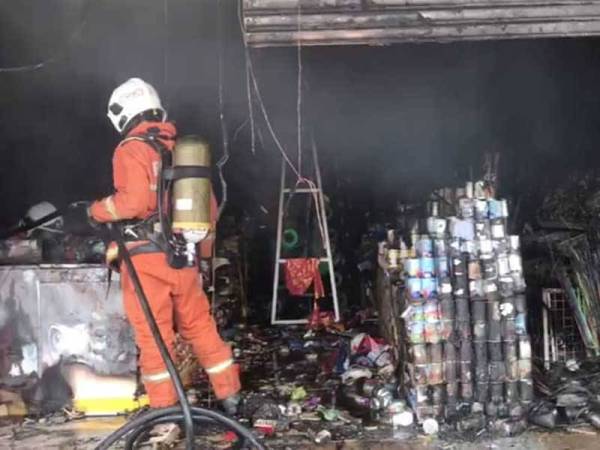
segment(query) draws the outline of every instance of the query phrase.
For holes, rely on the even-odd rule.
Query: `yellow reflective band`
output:
[[[142,376],[142,380],[145,382],[154,383],[165,381],[170,379],[170,375],[169,375],[168,371],[158,373],[154,374],[146,374]]]
[[[197,230],[210,230],[212,226],[211,223],[201,222],[173,222],[172,227],[172,228],[176,229]]]
[[[214,374],[222,372],[228,368],[233,365],[233,359],[229,359],[227,360],[210,368],[206,368],[205,371],[209,374]]]
[[[112,196],[111,196],[104,198],[104,203],[107,211],[111,216],[114,220],[120,220],[120,217],[117,212]]]

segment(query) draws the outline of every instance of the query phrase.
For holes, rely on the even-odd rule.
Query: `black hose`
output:
[[[127,450],[132,449],[142,437],[146,436],[152,427],[160,423],[166,423],[183,422],[186,435],[186,450],[194,450],[194,423],[203,424],[209,422],[217,424],[234,431],[236,435],[260,450],[265,450],[251,432],[235,421],[217,412],[197,407],[191,408],[189,404],[180,378],[159,330],[142,287],[128,250],[119,231],[109,223],[110,231],[119,248],[119,253],[122,257],[130,276],[144,314],[175,388],[180,405],[168,408],[154,409],[133,420],[114,432],[106,438],[97,446],[95,450],[106,450],[125,436],[129,435],[125,446]]]

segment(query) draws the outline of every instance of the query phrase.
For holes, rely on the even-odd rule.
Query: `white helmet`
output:
[[[162,121],[166,120],[167,114],[162,105],[157,92],[153,86],[138,78],[130,78],[114,90],[108,102],[108,117],[117,131],[121,134],[132,119],[144,111],[153,110],[158,110],[162,112]]]
[[[36,222],[41,219],[57,211],[57,207],[46,201],[44,201],[30,207],[21,223],[25,225]],[[63,224],[63,220],[60,216],[38,225],[35,229],[39,229],[54,232],[60,232]]]

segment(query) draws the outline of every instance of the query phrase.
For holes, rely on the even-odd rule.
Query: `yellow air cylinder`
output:
[[[210,149],[208,143],[198,136],[189,135],[178,139],[173,152],[173,168],[176,174],[180,168],[186,176],[175,180],[173,186],[173,207],[172,228],[174,232],[192,231],[209,233],[211,229],[210,207],[211,201],[211,183],[208,175],[210,167]],[[195,172],[193,168],[203,168]],[[199,176],[197,172],[206,172]]]

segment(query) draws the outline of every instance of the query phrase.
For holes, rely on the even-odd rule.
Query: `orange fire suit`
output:
[[[172,356],[175,336],[174,327],[191,345],[200,363],[207,373],[217,399],[224,399],[240,391],[238,367],[233,362],[231,349],[220,337],[210,311],[208,300],[201,287],[201,278],[196,267],[177,269],[170,268],[163,252],[133,255],[132,260],[163,338]],[[157,206],[157,180],[160,167],[160,157],[150,145],[140,140],[125,140],[116,148],[113,159],[113,173],[115,193],[91,204],[90,215],[97,221],[102,223],[133,219],[144,219],[155,213]],[[144,384],[152,407],[166,407],[176,403],[177,397],[136,295],[131,278],[123,264],[121,264],[121,280],[125,312],[135,332],[135,339],[140,351],[140,365]],[[176,133],[174,125],[170,123],[142,122],[129,133],[127,137],[158,131],[161,141],[168,149],[172,150]],[[202,242],[201,255],[210,256],[211,242]],[[212,197],[213,223],[216,217],[216,200]],[[145,241],[128,243],[131,248]]]

